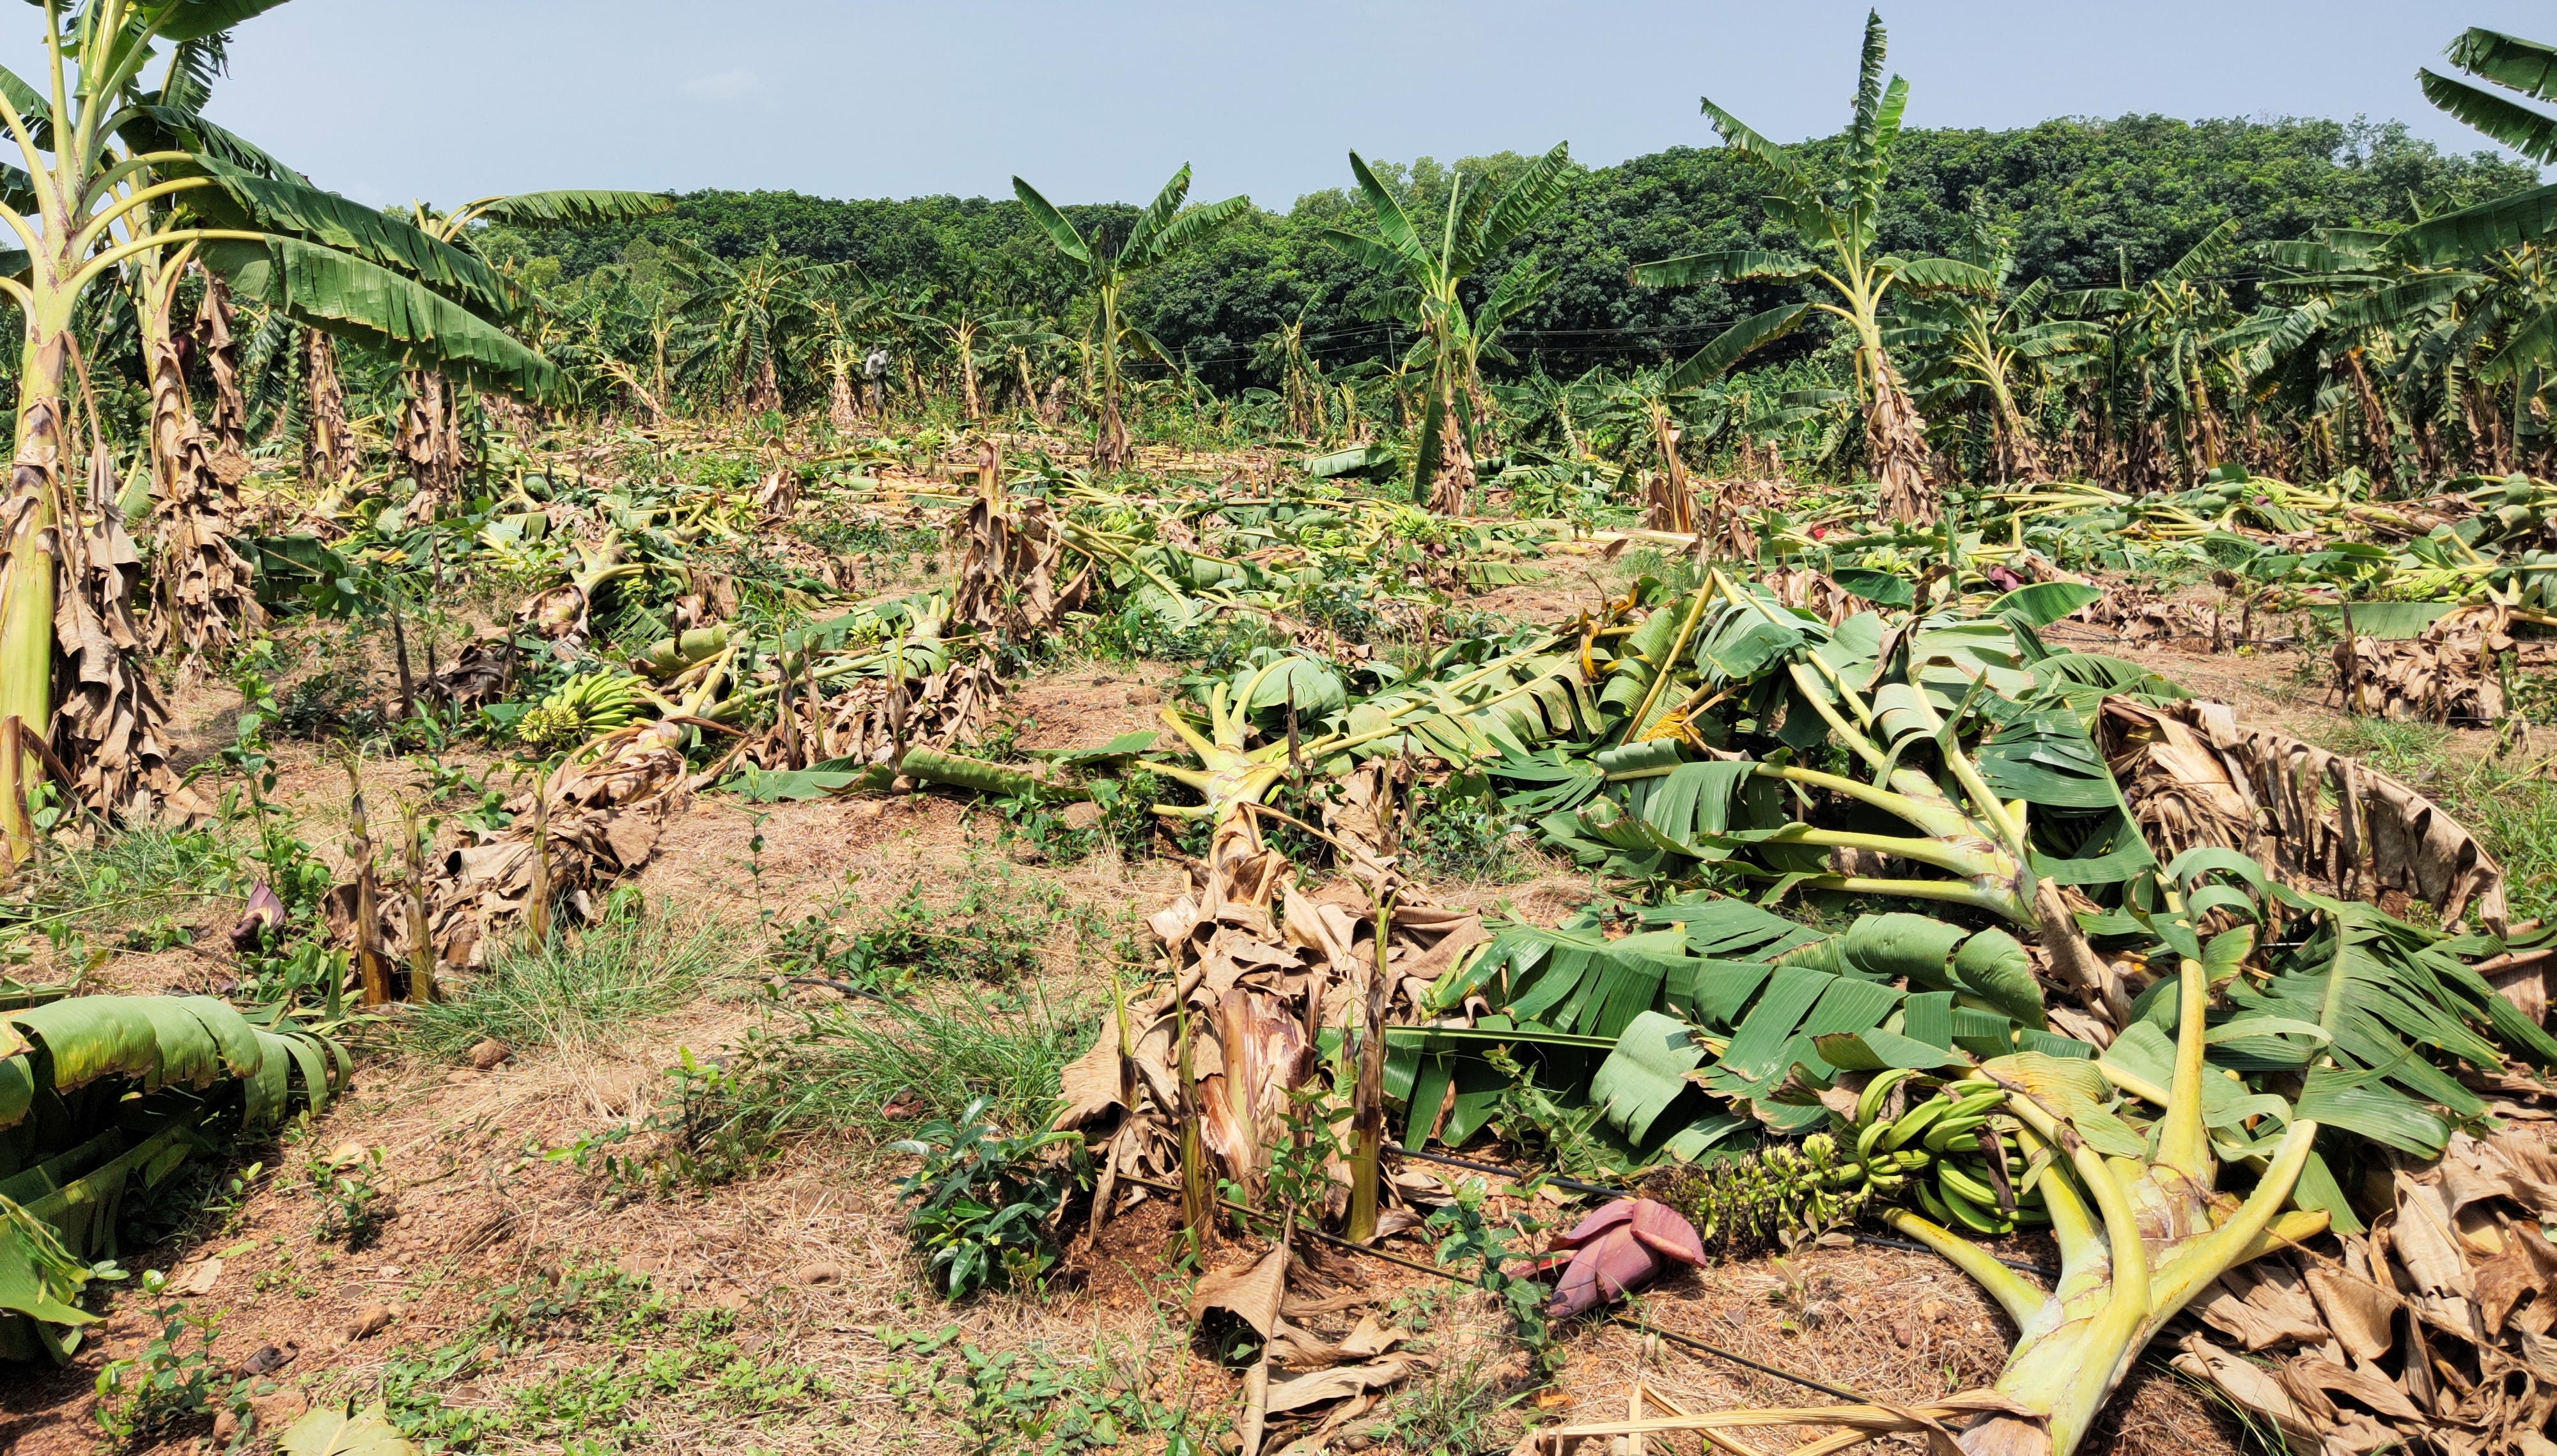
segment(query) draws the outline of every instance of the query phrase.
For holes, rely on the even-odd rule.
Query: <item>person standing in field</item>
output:
[[[887,399],[887,375],[891,361],[890,351],[883,345],[875,345],[864,361],[864,375],[867,387],[873,394],[876,411],[883,417],[886,411]]]

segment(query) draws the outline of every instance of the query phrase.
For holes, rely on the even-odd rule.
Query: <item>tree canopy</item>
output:
[[[2532,185],[2533,169],[2487,153],[2449,155],[2396,124],[2306,119],[2186,121],[2159,116],[2058,119],[2020,130],[1917,129],[1903,133],[1883,208],[1883,249],[1929,255],[1959,246],[1974,194],[2014,231],[2014,279],[2067,291],[2111,285],[2167,268],[2224,220],[2237,219],[2239,243],[2300,237],[2322,227],[2406,222]],[[1637,288],[1626,277],[1633,263],[1715,248],[1788,243],[1764,222],[1762,178],[1725,148],[1676,147],[1603,168],[1574,168],[1560,205],[1483,273],[1484,286],[1532,251],[1562,274],[1511,331],[1511,351],[1556,372],[1684,356],[1734,320],[1794,296],[1786,287],[1751,284],[1668,290]],[[647,270],[661,239],[680,238],[717,255],[740,259],[772,245],[781,255],[856,266],[869,281],[893,292],[937,291],[1060,315],[1071,305],[1075,281],[1012,199],[827,199],[794,193],[701,191],[648,221],[520,235],[492,228],[489,251],[521,259],[556,258],[560,277],[573,280],[615,261]],[[1318,242],[1318,234],[1361,208],[1345,188],[1300,196],[1285,211],[1257,206],[1200,245],[1156,267],[1130,295],[1135,321],[1217,389],[1278,382],[1252,361],[1256,340],[1304,313],[1306,348],[1329,363],[1384,354],[1393,329],[1372,319],[1387,281]],[[1416,211],[1441,204],[1455,168],[1424,157],[1407,165],[1377,164],[1378,175]],[[1062,207],[1085,235],[1123,236],[1141,214],[1133,203]],[[1531,159],[1497,154],[1456,164],[1497,184]],[[1839,137],[1800,144],[1806,161],[1826,166]]]

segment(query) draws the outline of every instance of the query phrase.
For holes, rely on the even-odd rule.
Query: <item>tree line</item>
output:
[[[2322,227],[2399,224],[2533,185],[2536,170],[2490,153],[2448,154],[2397,124],[2307,119],[2191,121],[2136,115],[2106,120],[2059,119],[2021,130],[1913,130],[1904,134],[1885,194],[1883,242],[1891,249],[1940,255],[1968,227],[1975,198],[2014,230],[2017,279],[2082,290],[2158,272],[2222,222],[2236,220],[2240,244],[2298,237]],[[867,285],[892,294],[956,296],[1054,317],[1071,308],[1071,281],[1016,200],[1009,199],[829,199],[793,193],[703,191],[679,196],[668,213],[636,222],[522,237],[494,229],[485,246],[565,285],[626,260],[642,270],[673,240],[734,261],[760,253],[856,268]],[[1572,167],[1553,214],[1511,248],[1563,269],[1555,285],[1517,326],[1537,335],[1532,356],[1557,375],[1678,355],[1729,319],[1767,306],[1773,291],[1743,288],[1665,293],[1630,283],[1634,263],[1711,247],[1781,240],[1758,202],[1764,187],[1743,159],[1719,147],[1678,146],[1606,167]],[[1299,197],[1285,210],[1254,206],[1212,239],[1158,268],[1131,299],[1138,321],[1219,392],[1280,385],[1275,365],[1255,353],[1265,334],[1300,322],[1320,358],[1380,357],[1390,331],[1367,317],[1382,290],[1375,274],[1320,243],[1320,230],[1364,211],[1344,166],[1344,186]],[[1531,159],[1506,155],[1372,165],[1415,213],[1442,205],[1454,174],[1504,181]],[[1063,205],[1075,225],[1103,236],[1126,231],[1139,214],[1136,204]],[[1841,143],[1832,136],[1800,149],[1816,163],[1831,162]]]

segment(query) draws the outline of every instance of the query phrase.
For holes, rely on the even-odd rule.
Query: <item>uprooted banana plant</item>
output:
[[[119,1215],[168,1181],[191,1157],[215,1150],[233,1132],[280,1123],[296,1100],[316,1109],[325,1107],[352,1068],[344,1048],[326,1037],[285,1024],[257,1025],[227,1003],[213,997],[91,995],[11,1011],[0,1022],[0,1359],[68,1358],[97,1316],[77,1307],[81,1291],[93,1278],[112,1276]]]
[[[1936,1433],[1973,1456],[2070,1456],[2154,1334],[2231,1267],[2325,1230],[2326,1211],[2284,1210],[2308,1163],[2319,1125],[2270,1105],[2254,1116],[2288,1124],[2276,1136],[2256,1138],[2206,1125],[2207,970],[2195,959],[2178,973],[2179,1027],[2170,1082],[2165,1088],[2099,1063],[2027,1052],[1986,1060],[1900,1120],[1872,1119],[1881,1099],[1870,1099],[1854,1162],[1875,1167],[1884,1187],[1908,1174],[1898,1154],[1913,1132],[1934,1125],[1943,1147],[1974,1132],[1996,1167],[1996,1188],[1977,1187],[1999,1205],[2038,1201],[2062,1253],[2060,1276],[2047,1292],[2000,1262],[1986,1249],[1915,1212],[1893,1211],[1888,1225],[1940,1252],[1983,1286],[2018,1325],[2018,1338],[1994,1387],[1953,1397],[1941,1409],[1906,1411],[1879,1421],[1868,1407],[1787,1411],[1791,1424],[1839,1425],[1860,1436],[1819,1443],[1829,1451],[1894,1431]],[[1565,1449],[1558,1442],[1623,1433],[1621,1422],[1571,1425],[1531,1437],[1521,1450]],[[2224,1152],[2256,1165],[2255,1185],[2242,1200],[2218,1188]],[[1655,1434],[1730,1423],[1743,1412],[1725,1412],[1702,1423],[1651,1419],[1640,1427]],[[2156,1104],[2155,1122],[2144,1127],[2115,1103],[2120,1091]],[[1817,1160],[1832,1167],[1847,1160],[1832,1142]]]

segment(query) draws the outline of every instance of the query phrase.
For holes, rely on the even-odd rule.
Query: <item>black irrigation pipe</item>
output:
[[[1653,1336],[1851,1403],[1880,1404],[1867,1396],[1775,1367],[1693,1337],[1658,1327],[1629,1315],[1613,1312],[1605,1317],[1607,1322],[1643,1335]],[[1313,1229],[1296,1228],[1295,1232],[1336,1248],[1473,1288],[1475,1283],[1457,1272],[1404,1257]],[[1179,1187],[1124,1172],[1119,1178],[1166,1194],[1179,1195]],[[1219,1198],[1215,1202],[1238,1215],[1274,1222],[1276,1216]]]
[[[1502,1176],[1516,1184],[1522,1176],[1514,1169],[1410,1148],[1388,1141],[1382,1150],[1403,1156]],[[1623,1198],[1640,1196],[1630,1191],[1554,1176],[1545,1180],[1551,1185],[1600,1197]],[[1926,1245],[1851,1231],[1848,1236],[1860,1244],[1919,1253],[1934,1253]],[[2047,1280],[2057,1278],[2057,1272],[2041,1264],[1991,1256],[2000,1263],[2010,1268],[2034,1274]]]
[[[1850,1237],[1862,1244],[1909,1252],[1933,1254],[1937,1252],[1917,1242],[1853,1232]],[[1999,1263],[2012,1269],[2034,1274],[2047,1280],[2057,1280],[2060,1271],[2030,1261],[2005,1258],[1991,1256]]]

